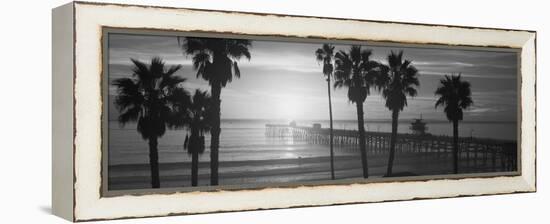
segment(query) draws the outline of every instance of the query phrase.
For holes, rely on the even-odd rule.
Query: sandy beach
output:
[[[264,184],[279,184],[299,182],[330,180],[330,166],[329,157],[313,157],[311,158],[266,160],[244,161],[222,161],[220,165],[220,185]],[[436,154],[421,154],[404,153],[396,156],[394,172],[408,172],[419,175],[452,174],[451,156],[437,158]],[[109,167],[110,178],[109,183],[110,190],[137,189],[150,189],[149,164],[128,164],[126,165],[115,165]],[[190,187],[190,163],[185,161],[180,163],[160,163],[161,187]],[[362,175],[360,159],[354,156],[337,156],[335,160],[335,173],[336,179],[360,178]],[[369,156],[369,172],[371,178],[379,178],[383,176],[386,170],[387,156],[383,155]],[[199,167],[199,186],[209,186],[209,162],[200,162]],[[475,169],[466,167],[466,164],[462,164],[461,173],[467,173],[492,171],[491,166],[487,164],[485,170],[479,166]],[[482,164],[481,159],[478,164]]]

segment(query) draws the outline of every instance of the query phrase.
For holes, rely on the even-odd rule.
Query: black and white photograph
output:
[[[0,224],[34,223],[201,224],[339,224],[343,222],[421,224],[532,224],[548,220],[550,199],[550,138],[543,133],[550,133],[550,79],[550,14],[545,1],[454,1],[366,1],[350,0],[328,1],[280,0],[274,1],[229,0],[173,1],[143,0],[25,0],[3,2],[2,62],[1,115],[3,160],[0,164],[3,179]]]
[[[438,177],[518,173],[518,117],[518,63],[519,57],[517,49],[426,45],[414,45],[351,41],[263,39],[185,34],[139,33],[109,31],[104,42],[104,85],[105,119],[107,184],[109,191],[161,188],[186,188],[220,186],[284,186],[289,184],[316,183],[375,181],[387,178]]]

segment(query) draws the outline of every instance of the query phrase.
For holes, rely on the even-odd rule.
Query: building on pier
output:
[[[412,130],[412,134],[417,135],[426,135],[427,133],[427,129],[428,129],[425,122],[423,122],[422,115],[423,114],[421,114],[419,119],[413,119],[415,120],[411,123],[410,130]]]

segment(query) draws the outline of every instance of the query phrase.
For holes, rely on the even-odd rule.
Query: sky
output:
[[[322,73],[322,65],[317,62],[314,53],[322,44],[316,43],[305,43],[274,41],[253,41],[250,49],[251,60],[244,58],[238,62],[241,73],[241,79],[235,79],[222,90],[222,98],[221,113],[222,119],[273,119],[296,120],[328,120],[327,84]],[[451,48],[419,47],[372,46],[365,44],[362,48],[372,50],[374,60],[387,64],[386,56],[392,51],[404,50],[404,59],[410,60],[419,71],[419,79],[418,96],[408,99],[408,105],[400,114],[401,119],[417,118],[422,114],[423,119],[436,120],[446,120],[443,109],[434,107],[437,98],[434,93],[444,75],[461,73],[463,79],[471,83],[472,96],[474,103],[471,108],[465,111],[464,121],[517,121],[517,54],[513,52],[478,50],[466,50]],[[187,78],[183,86],[191,92],[195,89],[210,90],[208,82],[196,77],[196,73],[191,64],[191,56],[185,55],[181,49],[176,36],[163,36],[120,34],[110,34],[108,58],[110,84],[115,78],[132,77],[132,65],[130,58],[149,63],[152,57],[160,57],[169,65],[181,64],[183,68],[175,74]],[[333,116],[335,120],[355,120],[357,117],[355,104],[348,101],[346,88],[335,89],[331,86],[333,107]],[[378,91],[371,91],[364,105],[365,120],[391,120],[391,113],[384,105],[384,100]],[[336,50],[348,50],[351,45],[336,45]],[[111,100],[116,93],[116,88],[110,85],[109,92]],[[112,109],[109,113],[113,120],[116,115],[116,110]]]

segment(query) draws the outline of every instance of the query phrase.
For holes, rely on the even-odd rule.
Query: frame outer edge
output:
[[[80,207],[84,212],[80,218],[74,217],[74,221],[95,220],[111,219],[130,218],[144,217],[159,216],[181,214],[199,214],[194,212],[188,213],[183,212],[181,213],[171,213],[155,215],[125,215],[105,216],[105,214],[99,214],[101,216],[96,216],[97,214],[93,214],[89,212],[94,212],[101,211],[101,209],[93,211],[94,209],[88,211],[84,211],[92,208],[88,206],[92,205],[94,206],[105,205],[110,199],[99,199],[101,200],[93,201],[85,201],[83,206],[81,202],[82,207]],[[530,176],[525,176],[521,179],[516,179],[516,184],[521,183],[523,189],[515,191],[503,191],[499,193],[493,193],[496,194],[502,194],[518,192],[529,192],[536,191],[536,174],[528,175]],[[526,163],[525,167],[527,167],[531,172],[535,172],[534,167],[536,170],[536,165],[534,165],[535,159],[535,150],[531,149],[526,149],[532,154],[529,160],[530,164]],[[528,69],[526,74],[522,69],[522,75],[527,75],[530,82],[526,84],[532,85],[531,84],[535,85],[536,75],[535,68],[533,71]],[[73,164],[75,168],[74,175],[77,175],[78,164],[85,163],[85,161],[78,161],[78,154],[74,154],[73,157],[75,163]],[[530,45],[534,42],[533,46],[536,48],[536,33],[534,38],[528,38],[524,43],[523,47]],[[536,62],[536,55],[531,55],[528,62],[522,63],[522,65],[526,65],[533,66],[532,62]],[[78,2],[73,5],[75,5],[75,11],[77,11],[77,6],[89,6],[94,4]],[[78,217],[78,214],[75,214],[83,211],[79,211],[79,207],[75,200],[74,202],[74,215]],[[78,192],[79,192],[77,188],[79,184],[77,182],[73,182],[73,190],[76,191],[74,196],[77,196]],[[536,115],[536,110],[533,108],[529,108],[526,112],[532,115]],[[218,212],[238,211],[240,210],[213,210],[207,213]],[[528,139],[531,140],[536,139],[536,130],[533,137],[530,134]],[[483,193],[479,194],[457,195],[458,196],[465,196],[484,195]],[[284,208],[282,207],[269,207],[265,208],[257,208],[260,209],[269,209]],[[307,205],[305,206],[296,206],[299,207],[321,206],[323,205]],[[524,127],[529,128],[535,126],[535,124],[531,124]],[[75,150],[79,139],[75,138]],[[87,192],[80,192],[80,196],[85,196]],[[73,60],[76,60],[76,54],[77,53],[73,52]],[[73,116],[75,123],[73,124],[76,129],[76,118],[77,117]],[[401,200],[413,200],[418,198],[411,198],[409,199],[398,199]],[[127,198],[136,201],[140,198]],[[73,92],[77,98],[79,92]],[[532,96],[532,93],[527,92],[527,96]],[[376,200],[372,200],[368,202],[380,202]],[[73,69],[75,69],[74,72],[76,72],[76,65],[75,63]],[[74,15],[73,19],[76,20],[77,15]],[[533,86],[526,86],[532,90]],[[455,197],[451,195],[452,196],[445,196],[442,198],[449,197]],[[76,30],[77,29],[73,30],[73,35],[75,34]],[[73,108],[73,114],[77,108]],[[73,89],[76,84],[78,83],[73,83]],[[249,210],[249,209],[243,209],[239,211]],[[531,102],[529,102],[528,105],[532,106]],[[254,14],[252,13],[242,13],[245,14]],[[149,7],[155,9],[158,7]],[[523,97],[523,88],[521,96]],[[407,24],[405,23],[396,23],[399,24]],[[537,49],[529,49],[534,51]],[[72,99],[76,101],[76,97]],[[357,202],[360,203],[364,203],[368,201],[363,202]],[[80,12],[86,11],[84,9]],[[98,7],[102,6],[94,5]],[[77,26],[72,28],[78,28]],[[73,181],[77,181],[74,178]],[[430,196],[425,198],[431,198]],[[83,198],[86,199],[91,199],[89,198]],[[77,106],[76,104],[72,106]],[[77,133],[73,133],[73,135]],[[536,141],[534,144],[536,145]],[[529,33],[533,34],[532,32]],[[253,210],[257,209],[250,209]],[[444,28],[444,26],[441,27]]]
[[[522,110],[523,109],[527,108],[527,112],[530,116],[529,120],[525,123],[528,127],[528,128],[533,130],[533,136],[528,136],[528,146],[524,146],[526,151],[533,151],[530,153],[521,152],[530,156],[525,159],[529,161],[528,165],[532,172],[527,173],[531,175],[525,175],[524,177],[527,184],[530,188],[530,192],[537,192],[537,134],[537,109],[536,111],[537,103],[537,34],[535,31],[529,40],[525,44],[522,50],[526,49],[529,54],[527,58],[522,58],[522,63],[525,62],[530,70],[526,71],[522,71],[522,79],[526,78],[528,82],[526,86],[526,95],[523,94],[523,89],[520,95],[526,99],[529,99],[529,105],[521,105]],[[522,124],[523,126],[523,119]]]
[[[51,14],[52,24],[52,96],[52,196],[52,212],[53,214],[69,221],[75,221],[74,212],[74,186],[73,139],[74,131],[73,120],[74,116],[73,111],[74,101],[73,87],[74,63],[74,5],[72,2],[53,9]]]

